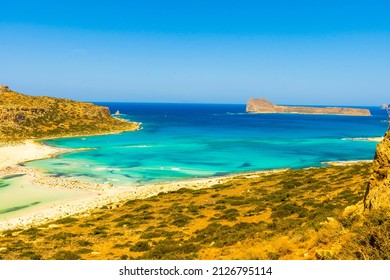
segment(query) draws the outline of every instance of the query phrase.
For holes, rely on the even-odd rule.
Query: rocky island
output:
[[[246,111],[252,113],[283,113],[306,114],[321,114],[338,115],[361,116],[371,116],[370,110],[366,109],[351,108],[337,107],[318,107],[296,106],[282,106],[276,105],[272,103],[266,99],[258,98],[250,98],[248,102],[246,107]]]
[[[16,142],[29,139],[36,139],[71,136],[101,134],[135,130],[139,128],[138,123],[129,122],[116,118],[112,117],[108,107],[99,106],[89,103],[79,102],[67,99],[39,96],[30,96],[15,92],[11,90],[6,86],[2,85],[0,88],[0,142]]]

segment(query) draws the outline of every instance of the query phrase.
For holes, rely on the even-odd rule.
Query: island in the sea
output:
[[[370,110],[366,109],[355,108],[333,107],[318,107],[296,106],[282,106],[276,105],[272,103],[266,99],[260,98],[250,98],[248,102],[246,107],[246,111],[252,113],[283,113],[306,114],[321,114],[338,115],[361,116],[371,116]]]
[[[0,142],[15,142],[31,139],[37,139],[59,137],[113,133],[125,131],[130,131],[138,129],[139,124],[112,117],[108,107],[99,106],[89,103],[73,101],[68,99],[39,96],[30,96],[15,92],[11,90],[6,86],[2,85],[0,88]]]

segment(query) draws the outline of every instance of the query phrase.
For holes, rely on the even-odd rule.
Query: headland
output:
[[[127,131],[133,131],[139,129],[139,124],[112,117],[108,107],[99,106],[89,103],[75,101],[67,99],[42,96],[30,96],[13,91],[6,86],[0,86],[0,144],[18,142],[30,139],[37,139],[78,136],[117,133]]]

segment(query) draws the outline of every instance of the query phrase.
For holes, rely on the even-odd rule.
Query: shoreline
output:
[[[134,132],[143,129],[141,125],[143,123],[139,122],[134,122],[126,120],[119,118],[114,118],[116,119],[127,123],[131,123],[135,125],[135,128],[131,130],[122,130],[124,129],[118,130],[113,130],[109,132],[102,132],[90,134],[79,134],[69,135],[59,136],[47,137],[31,140],[26,140],[29,141],[34,141],[41,144],[46,145],[46,144],[40,142],[40,141],[51,140],[67,138],[88,137],[100,136],[109,135],[115,135],[128,132]],[[47,145],[47,146],[52,147],[52,146]]]
[[[80,214],[87,215],[96,209],[104,207],[118,207],[123,203],[129,200],[142,199],[158,195],[158,194],[176,191],[182,188],[188,188],[193,190],[206,188],[232,180],[236,178],[251,178],[280,172],[284,172],[290,169],[276,169],[237,173],[224,176],[202,178],[186,179],[177,181],[154,183],[142,185],[126,186],[117,186],[110,184],[103,184],[84,182],[74,178],[59,178],[46,175],[32,168],[27,167],[20,165],[26,162],[45,158],[49,158],[64,154],[86,149],[69,149],[53,147],[36,141],[29,140],[22,144],[0,147],[0,177],[3,177],[15,174],[24,174],[27,180],[38,187],[54,189],[79,190],[83,193],[76,197],[51,202],[41,206],[36,207],[25,213],[0,220],[0,231],[36,226],[73,215]],[[366,161],[324,162],[323,166],[358,164],[364,162],[371,162],[371,160]]]
[[[0,174],[6,170],[29,161],[32,161],[47,158],[55,157],[55,156],[73,151],[73,149],[69,149],[56,147],[47,145],[33,140],[27,140],[20,143],[11,144],[0,146]]]
[[[327,167],[328,166],[348,166],[356,164],[367,163],[371,163],[374,161],[372,160],[352,160],[348,161],[337,161],[321,162],[322,165]]]

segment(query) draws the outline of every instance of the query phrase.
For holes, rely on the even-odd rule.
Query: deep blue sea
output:
[[[386,112],[376,107],[370,107],[373,117],[361,117],[322,115],[276,114],[245,114],[245,105],[199,104],[107,103],[97,103],[109,107],[112,113],[119,110],[123,119],[142,123],[142,129],[138,131],[103,136],[66,138],[44,141],[50,145],[69,148],[94,148],[90,150],[62,155],[57,158],[37,161],[28,164],[55,176],[78,177],[83,180],[98,182],[109,182],[120,185],[136,185],[149,182],[166,181],[198,177],[218,176],[234,173],[280,168],[301,168],[313,166],[320,166],[322,162],[331,161],[360,160],[373,159],[377,142],[360,141],[359,138],[379,137],[384,135],[388,125]]]

